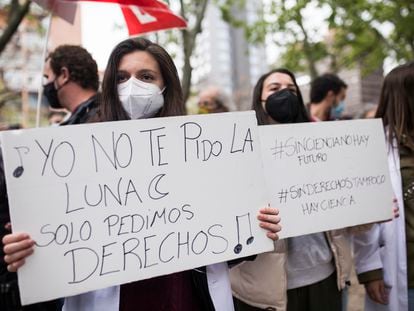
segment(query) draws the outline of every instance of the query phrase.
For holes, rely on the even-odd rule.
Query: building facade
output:
[[[193,85],[196,92],[210,86],[221,88],[231,100],[229,104],[231,110],[245,110],[250,108],[252,89],[258,78],[268,70],[264,45],[253,45],[247,41],[243,29],[233,27],[222,19],[221,12],[214,4],[210,3],[207,8],[202,27],[202,32],[198,35],[196,43],[196,49],[192,59],[193,69]],[[232,16],[237,19],[253,23],[259,16],[261,1],[246,1],[246,5],[241,8],[233,8],[232,12]]]

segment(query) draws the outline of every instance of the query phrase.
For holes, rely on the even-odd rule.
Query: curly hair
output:
[[[65,67],[68,69],[70,76],[70,80],[76,82],[83,88],[97,91],[99,87],[99,80],[97,64],[88,51],[80,46],[74,45],[61,45],[48,55],[47,59],[50,59],[50,65],[55,75],[58,76],[62,68]]]

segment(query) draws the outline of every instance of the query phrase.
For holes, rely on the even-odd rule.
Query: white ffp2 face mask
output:
[[[139,119],[152,117],[164,106],[164,98],[162,94],[165,88],[162,90],[155,84],[143,82],[132,76],[130,79],[118,85],[118,95],[123,107],[130,117],[132,119]]]

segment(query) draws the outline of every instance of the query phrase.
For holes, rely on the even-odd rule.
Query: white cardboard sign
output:
[[[1,135],[13,232],[28,232],[37,243],[34,252],[19,271],[19,284],[23,305],[50,299],[78,294],[96,289],[180,271],[272,250],[274,245],[258,225],[256,216],[260,207],[266,206],[268,200],[262,168],[256,121],[253,111],[215,115],[163,118],[135,121],[125,121],[5,132]]]
[[[392,218],[392,201],[393,197],[388,168],[384,134],[381,119],[363,120],[328,122],[318,122],[295,124],[260,126],[259,129],[266,180],[271,197],[271,205],[279,208],[283,227],[279,237],[284,238],[342,228],[355,225],[386,220]]]

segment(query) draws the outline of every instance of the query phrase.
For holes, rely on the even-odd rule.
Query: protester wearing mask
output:
[[[59,109],[64,108],[68,110],[72,113],[71,117],[59,125],[64,125],[84,123],[93,113],[93,108],[96,103],[96,94],[99,84],[97,65],[90,54],[80,46],[62,45],[51,52],[46,60],[44,72],[44,77],[46,81],[43,92],[51,108]],[[61,302],[55,300],[22,307],[20,302],[17,283],[17,277],[16,273],[7,271],[7,265],[3,259],[3,244],[2,242],[0,254],[2,259],[0,261],[0,310],[27,310],[52,311],[61,309]],[[3,164],[3,159],[0,151],[0,240],[10,232],[10,218]]]
[[[233,268],[230,273],[233,292],[236,303],[236,310],[244,311],[263,310],[272,310],[305,311],[309,310],[328,311],[341,310],[341,291],[344,287],[351,267],[349,244],[343,237],[340,230],[318,233],[277,241],[273,252],[258,255],[255,261],[243,263]],[[258,81],[254,89],[252,109],[255,110],[259,125],[296,123],[309,121],[300,90],[292,73],[285,69],[276,69],[262,76]]]
[[[126,40],[118,44],[112,52],[109,59],[102,86],[102,101],[99,106],[98,112],[90,121],[112,121],[185,115],[185,111],[182,92],[176,68],[170,56],[162,47],[143,38]],[[64,311],[86,310],[91,311],[140,310],[153,311],[166,310],[189,311],[206,310],[229,311],[233,310],[233,304],[226,262],[196,269],[111,287],[65,298]],[[15,272],[24,262],[24,258],[33,252],[33,243],[26,234],[9,234],[4,238],[6,255],[5,260],[9,265],[8,269]],[[261,210],[258,217],[261,222],[261,227],[267,230],[267,236],[273,240],[277,239],[277,233],[280,229],[277,209],[268,207]]]
[[[309,110],[313,121],[324,121],[340,119],[345,108],[345,101],[347,86],[347,84],[337,76],[333,74],[325,74],[318,77],[311,83],[310,99]]]
[[[72,117],[65,121],[60,125],[78,124],[83,123],[94,113],[94,108],[97,103],[97,93],[99,86],[99,79],[97,65],[89,52],[80,46],[72,45],[63,45],[58,47],[52,52],[47,57],[44,70],[44,75],[45,83],[43,87],[43,93],[51,108],[58,109],[64,108],[70,112]]]
[[[152,117],[163,107],[164,99],[162,94],[165,89],[165,87],[161,90],[154,84],[144,82],[132,76],[129,80],[123,82],[118,85],[118,92],[120,101],[124,109],[128,114],[130,119],[142,119]]]
[[[228,112],[229,110],[229,101],[225,93],[218,87],[211,86],[207,87],[200,91],[199,95],[198,106],[198,113],[202,114]]]

